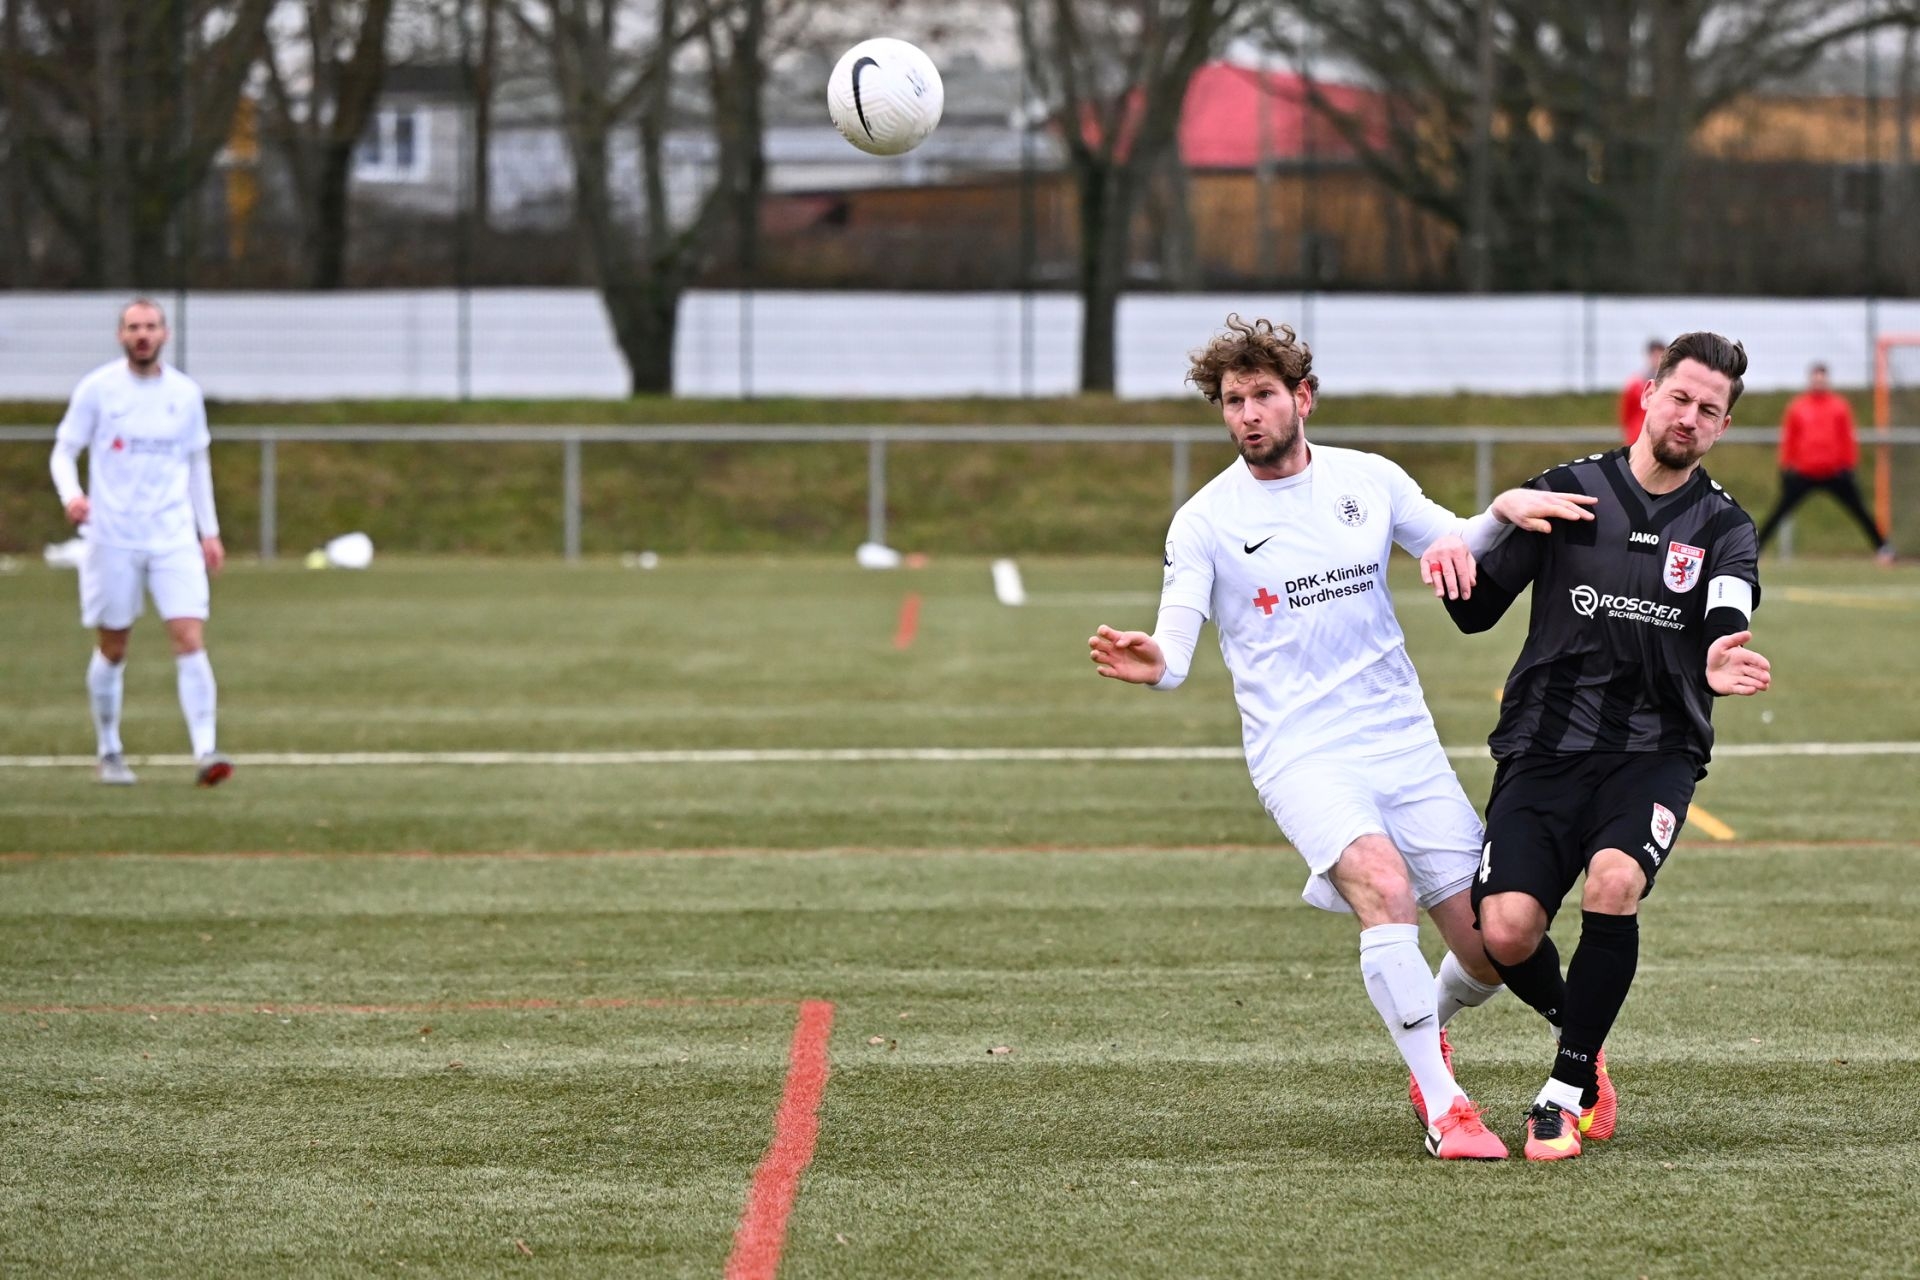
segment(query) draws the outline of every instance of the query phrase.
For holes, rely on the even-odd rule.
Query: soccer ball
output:
[[[925,53],[914,45],[898,39],[878,38],[857,43],[842,56],[829,77],[827,97],[829,114],[842,135],[857,148],[874,155],[891,156],[911,151],[928,137],[940,121],[945,95],[939,72]]]

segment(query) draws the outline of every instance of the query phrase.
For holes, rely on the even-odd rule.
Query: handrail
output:
[[[263,424],[215,428],[215,442],[384,443],[535,443],[577,440],[583,443],[863,443],[876,439],[897,443],[1226,443],[1221,426],[1099,424],[1083,425],[983,424],[769,425],[763,424],[553,425],[359,425]],[[1348,425],[1313,427],[1311,437],[1326,443],[1428,443],[1432,444],[1613,443],[1620,437],[1613,427]],[[1734,427],[1725,434],[1727,444],[1762,444],[1777,441],[1777,430],[1770,427]],[[0,441],[27,442],[53,439],[53,426],[0,426]],[[1893,427],[1887,436],[1872,436],[1896,444],[1920,444],[1919,427]]]
[[[1229,443],[1219,425],[967,425],[668,424],[654,425],[356,425],[268,424],[217,428],[215,443],[256,443],[260,448],[259,545],[262,560],[277,554],[277,447],[283,443],[544,443],[562,445],[563,554],[570,560],[579,558],[581,538],[581,446],[604,443],[843,443],[864,444],[868,451],[868,540],[886,542],[886,448],[892,444],[955,443],[990,444],[1171,444],[1171,496],[1175,510],[1189,497],[1192,445]],[[1311,439],[1328,444],[1466,444],[1474,447],[1476,505],[1484,508],[1492,497],[1494,445],[1520,444],[1616,447],[1620,438],[1615,428],[1552,426],[1396,426],[1315,426]],[[1773,427],[1730,428],[1723,439],[1731,444],[1772,445],[1778,437]],[[51,442],[54,427],[0,427],[0,442]],[[1899,427],[1872,434],[1878,444],[1920,445],[1920,427]]]

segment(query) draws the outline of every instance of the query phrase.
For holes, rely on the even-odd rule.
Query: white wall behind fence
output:
[[[1636,368],[1647,337],[1709,327],[1744,340],[1751,356],[1750,387],[1797,387],[1810,361],[1825,360],[1843,385],[1869,383],[1876,334],[1920,331],[1920,302],[1905,300],[1301,294],[1130,295],[1120,307],[1116,382],[1123,397],[1180,396],[1189,352],[1219,327],[1229,310],[1292,324],[1313,347],[1325,395],[1367,392],[1539,392],[1613,389]],[[628,376],[597,293],[581,290],[339,292],[161,294],[172,315],[175,357],[216,399],[620,397]],[[898,397],[1069,393],[1077,386],[1081,307],[1073,295],[694,292],[684,299],[674,362],[679,393],[690,396]],[[0,293],[0,399],[62,399],[85,371],[119,354],[111,332],[122,295],[93,293]]]

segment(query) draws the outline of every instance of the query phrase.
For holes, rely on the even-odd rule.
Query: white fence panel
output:
[[[1022,300],[1019,294],[752,293],[691,293],[683,303],[675,367],[676,391],[693,397],[732,397],[746,394],[861,397],[1020,396],[1030,368],[1032,395],[1066,395],[1077,386],[1080,309],[1076,297],[1036,294],[1031,301],[1031,366],[1023,364]]]
[[[1590,298],[1577,295],[1473,296],[1258,293],[1128,296],[1118,313],[1116,387],[1122,397],[1183,396],[1188,357],[1233,312],[1294,325],[1312,346],[1326,394],[1573,391],[1615,389],[1638,367],[1645,339],[1704,326],[1744,340],[1753,359],[1748,385],[1759,390],[1799,386],[1809,362],[1826,361],[1842,386],[1868,383],[1876,334],[1920,331],[1920,302],[1727,298]],[[618,397],[627,393],[628,374],[597,293],[573,290],[521,290],[159,295],[173,316],[173,355],[217,399]],[[1081,306],[1074,295],[695,291],[684,298],[673,365],[679,394],[704,397],[770,396],[881,397],[1064,395],[1077,387]],[[118,354],[112,323],[124,294],[0,293],[0,398],[62,400],[84,372]]]

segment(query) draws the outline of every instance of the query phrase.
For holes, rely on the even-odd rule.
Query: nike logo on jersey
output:
[[[1243,549],[1246,554],[1251,555],[1255,553],[1271,539],[1274,535],[1270,535],[1257,543],[1247,544],[1243,543]]]

